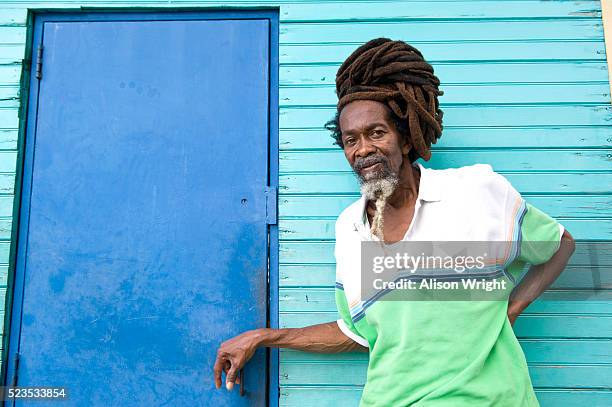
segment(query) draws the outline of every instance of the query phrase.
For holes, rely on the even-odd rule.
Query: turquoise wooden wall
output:
[[[380,35],[405,40],[422,50],[442,81],[445,130],[427,167],[455,167],[484,161],[508,177],[527,200],[555,217],[578,239],[612,239],[612,140],[610,95],[600,1],[475,0],[471,1],[303,1],[285,2],[144,1],[24,1],[0,3],[0,285],[6,286],[9,257],[19,125],[20,81],[25,50],[27,8],[131,7],[236,6],[270,5],[280,7],[280,192],[280,306],[282,327],[297,327],[336,319],[332,287],[334,280],[333,223],[340,210],[357,197],[357,186],[340,150],[334,147],[322,124],[332,116],[335,102],[334,77],[340,62],[359,44]],[[528,359],[533,382],[543,406],[612,405],[612,303],[601,301],[534,302],[514,326]],[[366,357],[354,354],[325,356],[282,350],[280,370],[281,406],[356,406],[365,377]],[[587,259],[584,253],[575,257],[554,287],[588,287],[592,282],[592,274],[576,271]],[[599,270],[611,269],[612,255],[600,255]],[[612,289],[610,273],[602,276],[602,283]]]

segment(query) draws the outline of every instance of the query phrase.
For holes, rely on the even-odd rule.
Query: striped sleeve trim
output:
[[[351,331],[346,324],[343,319],[338,319],[337,324],[340,330],[348,337],[354,341],[365,347],[369,348],[369,344],[367,340]]]
[[[511,217],[513,220],[510,230],[508,240],[508,249],[506,250],[505,259],[503,266],[504,273],[511,282],[516,285],[516,279],[507,270],[511,263],[520,256],[521,243],[522,239],[521,231],[522,223],[527,211],[526,201],[519,196],[515,203],[513,213]]]
[[[558,222],[559,230],[559,238],[557,241],[556,249],[554,250],[553,255],[557,253],[560,248],[560,246],[563,234],[565,229],[564,226],[559,223]]]
[[[559,244],[561,240],[564,233],[565,229],[563,225],[559,223],[558,225],[559,225],[560,234],[559,237]]]

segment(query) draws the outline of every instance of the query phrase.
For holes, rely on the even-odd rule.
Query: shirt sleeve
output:
[[[335,302],[339,318],[337,322],[339,329],[349,338],[365,347],[369,347],[368,341],[360,335],[353,322],[344,289],[343,281],[340,268],[342,267],[342,263],[338,261],[339,259],[339,245],[338,241],[340,236],[338,233],[338,225],[336,222],[336,243],[334,247],[334,254],[336,262]]]
[[[347,302],[343,288],[339,287],[339,283],[336,283],[335,293],[336,305],[339,316],[337,323],[341,331],[349,338],[365,347],[369,347],[368,341],[360,335],[355,327],[350,315],[350,311]]]
[[[559,222],[546,213],[526,201],[504,176],[491,170],[493,175],[492,186],[500,197],[503,197],[503,204],[506,222],[509,228],[509,240],[515,241],[518,248],[516,259],[534,265],[545,263],[556,253],[560,246],[560,241],[565,229]]]
[[[526,203],[524,216],[520,224],[521,235],[519,256],[518,259],[534,265],[542,264],[546,262],[556,253],[560,246],[560,241],[565,229],[560,223],[544,212],[530,204]]]

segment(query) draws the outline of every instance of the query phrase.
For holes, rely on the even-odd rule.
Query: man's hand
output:
[[[507,315],[509,320],[511,324],[511,326],[513,326],[515,321],[522,312],[528,305],[530,304],[526,302],[514,301],[510,301],[508,306]]]
[[[219,389],[222,383],[222,371],[226,372],[226,389],[232,390],[235,382],[240,384],[240,380],[237,377],[238,373],[251,358],[260,344],[262,337],[261,331],[257,330],[254,330],[245,332],[222,343],[217,352],[217,356],[214,367],[215,387]]]
[[[565,268],[571,256],[575,250],[575,242],[572,235],[565,229],[560,242],[560,246],[556,253],[546,262],[538,265],[532,265],[521,281],[510,294],[507,313],[510,322],[512,326],[520,314],[539,296],[550,286]]]
[[[222,382],[222,372],[226,372],[226,388],[230,391],[235,383],[241,383],[237,379],[238,373],[253,355],[259,346],[290,348],[297,350],[321,353],[333,353],[357,351],[362,352],[369,352],[368,348],[361,345],[345,335],[335,321],[332,322],[314,325],[302,328],[291,328],[277,329],[263,328],[245,332],[222,343],[217,352],[217,358],[213,367],[216,388],[220,389]]]

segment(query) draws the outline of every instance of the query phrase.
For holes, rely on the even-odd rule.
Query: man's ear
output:
[[[412,148],[412,147],[409,141],[405,141],[401,149],[402,153],[402,155],[407,156],[410,151]]]

